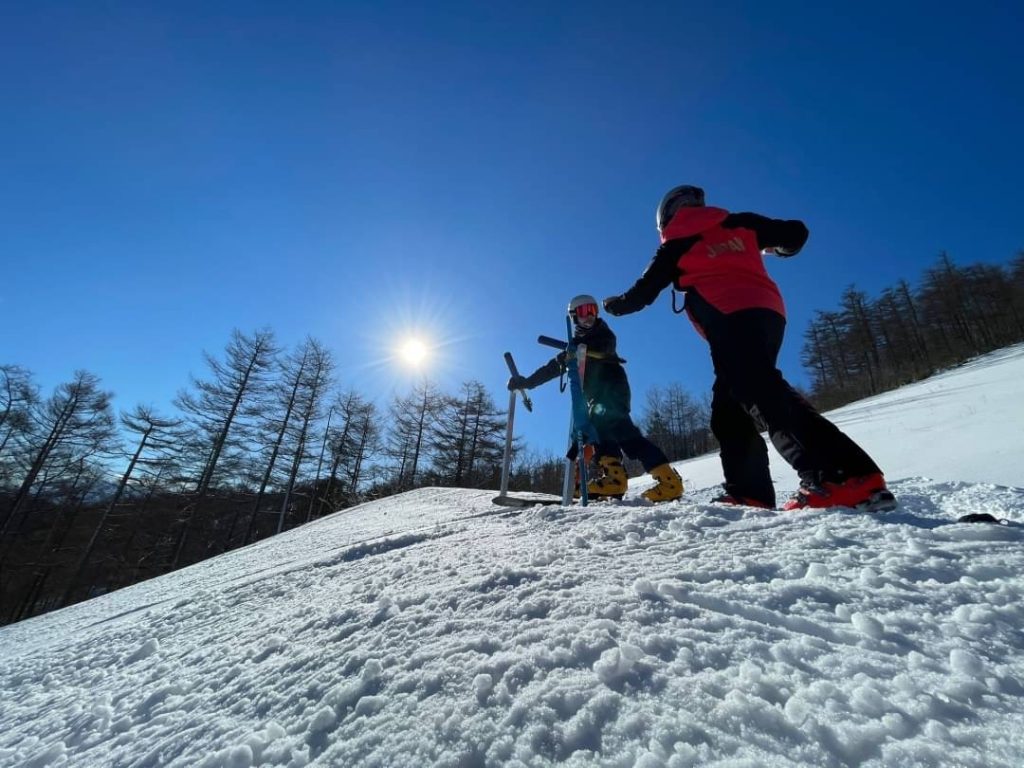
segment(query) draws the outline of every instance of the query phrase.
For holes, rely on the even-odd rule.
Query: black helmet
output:
[[[704,207],[704,190],[699,187],[688,185],[681,185],[669,190],[662,199],[657,209],[656,218],[656,225],[659,232],[669,223],[680,207]]]
[[[575,325],[579,325],[581,320],[586,320],[592,318],[596,320],[598,313],[598,302],[592,295],[582,294],[574,297],[569,303],[567,310]],[[590,326],[585,323],[586,327]],[[589,323],[592,324],[593,320]]]

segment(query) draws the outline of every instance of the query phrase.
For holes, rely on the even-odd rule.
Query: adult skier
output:
[[[767,449],[752,415],[761,414],[775,448],[800,475],[800,490],[782,506],[784,510],[844,506],[869,511],[894,509],[896,502],[886,486],[882,472],[864,450],[819,413],[786,382],[776,365],[785,329],[785,310],[780,291],[765,269],[762,251],[789,258],[799,252],[808,238],[808,229],[802,221],[773,219],[754,213],[732,213],[720,208],[705,206],[703,189],[684,184],[668,191],[657,208],[656,222],[662,244],[640,278],[626,293],[604,299],[604,309],[614,317],[635,312],[651,304],[663,289],[671,285],[685,293],[685,310],[699,333],[708,341],[715,372],[711,410],[711,429],[720,443],[725,492],[718,502],[774,508],[776,499],[770,475]]]
[[[644,436],[631,420],[631,394],[626,374],[616,350],[616,337],[604,320],[599,317],[597,300],[591,295],[578,295],[569,302],[568,313],[573,323],[573,341],[578,345],[586,345],[587,350],[583,390],[587,402],[589,417],[600,438],[594,452],[601,472],[600,476],[586,485],[590,497],[620,496],[627,490],[627,476],[621,460],[621,452],[636,460],[657,480],[657,484],[641,494],[652,502],[670,501],[680,498],[683,492],[683,483],[677,472],[670,466],[664,453]],[[508,384],[509,390],[530,389],[560,376],[566,369],[566,352],[560,352],[528,376],[510,377]]]

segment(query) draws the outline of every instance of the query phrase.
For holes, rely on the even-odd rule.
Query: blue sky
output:
[[[0,360],[29,367],[46,392],[80,367],[100,375],[123,410],[143,401],[169,410],[172,396],[203,370],[202,350],[219,355],[232,330],[271,326],[289,346],[311,333],[336,353],[340,383],[380,397],[406,391],[415,375],[388,358],[404,334],[417,331],[440,346],[429,375],[452,392],[466,379],[480,379],[505,403],[503,350],[511,350],[526,373],[547,358],[535,335],[560,335],[566,301],[575,293],[617,294],[633,283],[657,245],[653,211],[664,190],[681,182],[705,186],[709,204],[807,221],[812,237],[799,258],[768,263],[787,299],[791,321],[781,367],[798,384],[803,329],[815,310],[832,308],[851,282],[871,293],[903,277],[914,281],[944,248],[959,262],[1004,262],[1024,246],[1023,62],[1018,48],[1024,13],[1018,4],[987,3],[983,12],[952,13],[924,3],[869,3],[838,9],[805,3],[292,3],[34,3],[6,4],[0,29],[0,251],[2,255]],[[678,381],[698,395],[709,388],[712,376],[706,349],[682,317],[672,316],[667,294],[642,314],[613,320],[638,406],[649,386]],[[551,384],[536,392],[536,412],[517,419],[518,430],[537,449],[562,450],[567,416],[565,397]]]

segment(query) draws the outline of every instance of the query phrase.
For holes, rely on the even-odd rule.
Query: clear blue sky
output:
[[[443,345],[429,375],[448,390],[476,377],[505,404],[503,351],[512,350],[526,373],[547,358],[535,335],[561,335],[566,300],[580,291],[605,296],[625,290],[641,272],[657,244],[653,211],[664,190],[681,182],[705,186],[709,204],[807,221],[812,237],[800,257],[768,264],[786,295],[791,318],[782,369],[799,384],[802,331],[815,310],[833,308],[850,282],[871,293],[903,277],[914,280],[943,248],[959,262],[1004,262],[1024,245],[1024,64],[1020,51],[1021,3],[989,3],[955,12],[933,3],[865,3],[839,9],[813,3],[410,3],[379,2],[6,3],[0,28],[0,312],[0,360],[30,367],[46,392],[80,367],[100,375],[122,410],[144,401],[165,409],[191,373],[203,376],[202,350],[219,355],[233,328],[273,327],[286,345],[313,334],[336,352],[341,383],[382,398],[407,390],[412,376],[387,357],[407,329]],[[712,379],[706,348],[682,317],[672,315],[667,294],[643,313],[614,321],[638,406],[649,386],[677,381],[702,394]],[[568,405],[550,383],[516,424],[534,448],[563,449]]]

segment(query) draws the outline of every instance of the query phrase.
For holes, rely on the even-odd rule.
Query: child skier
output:
[[[871,512],[893,509],[896,504],[876,463],[854,442],[820,414],[788,384],[776,366],[785,328],[785,311],[780,292],[763,265],[762,250],[784,257],[796,255],[808,237],[808,229],[801,221],[772,219],[753,213],[734,213],[704,205],[704,191],[698,187],[683,185],[669,191],[658,206],[656,221],[662,244],[641,277],[624,294],[604,299],[605,310],[616,316],[635,312],[651,304],[669,284],[686,293],[685,310],[699,333],[708,341],[715,372],[711,411],[711,429],[720,443],[725,492],[717,501],[774,508],[775,495],[769,472],[767,449],[751,414],[758,412],[766,423],[775,448],[800,475],[800,489],[782,508],[845,506]]]
[[[598,317],[598,302],[591,295],[578,295],[569,302],[568,311],[574,325],[574,342],[587,345],[587,358],[583,386],[591,421],[600,438],[595,453],[602,475],[587,485],[588,495],[595,497],[621,496],[627,489],[627,476],[621,461],[620,447],[630,458],[639,460],[643,467],[659,482],[641,495],[652,502],[670,501],[680,498],[683,492],[683,483],[677,472],[670,466],[664,453],[644,436],[631,420],[630,411],[631,394],[622,359],[616,354],[616,337],[604,320]],[[513,376],[508,383],[509,390],[530,389],[560,376],[566,370],[566,352],[561,352],[528,376]]]

